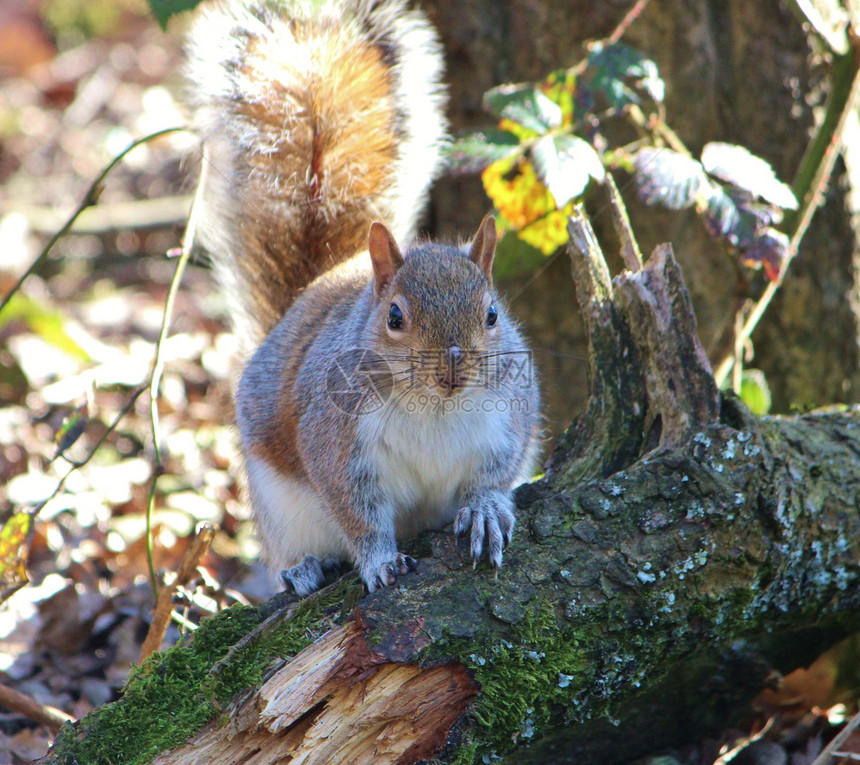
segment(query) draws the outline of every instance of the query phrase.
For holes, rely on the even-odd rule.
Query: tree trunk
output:
[[[727,714],[777,675],[810,659],[806,644],[818,650],[860,626],[860,411],[831,411],[793,418],[753,418],[733,399],[720,399],[696,331],[691,305],[670,247],[660,247],[641,270],[624,272],[612,282],[587,221],[571,222],[573,270],[588,337],[593,397],[585,413],[558,443],[545,479],[518,489],[519,525],[498,578],[483,566],[472,570],[465,545],[443,531],[416,541],[419,571],[366,598],[354,573],[298,604],[284,594],[261,609],[232,609],[205,622],[190,645],[176,647],[145,666],[119,701],[64,729],[45,762],[270,763],[351,763],[480,762],[498,755],[510,763],[614,763],[697,738],[727,723]]]
[[[792,3],[759,0],[652,0],[621,40],[655,61],[666,84],[666,121],[696,155],[709,140],[740,144],[770,163],[781,180],[792,183],[828,86],[828,66],[823,57],[814,55],[800,19],[792,11]],[[856,225],[850,220],[858,205],[852,198],[853,177],[846,176],[840,162],[827,195],[777,298],[753,335],[754,366],[763,370],[772,389],[774,412],[860,399],[860,353],[857,342],[860,314]],[[444,42],[451,86],[450,116],[455,130],[476,129],[492,122],[480,104],[483,92],[502,82],[539,81],[554,70],[573,66],[583,55],[585,41],[605,38],[633,4],[632,0],[508,0],[424,0]],[[587,394],[581,361],[588,341],[560,278],[565,267],[559,258],[507,285],[511,307],[539,352],[535,358],[545,380],[546,414],[556,435],[570,422],[570,413],[582,410]],[[720,244],[709,236],[695,214],[661,210],[639,204],[632,188],[624,194],[637,233],[646,251],[663,241],[673,241],[694,303],[702,343],[715,365],[724,357],[735,305],[736,277]],[[468,235],[490,206],[477,178],[460,176],[442,181],[434,193],[432,228],[440,235]],[[602,193],[594,194],[592,218],[601,242],[613,237]]]

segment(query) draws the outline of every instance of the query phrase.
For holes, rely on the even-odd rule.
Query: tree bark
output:
[[[729,714],[758,690],[860,625],[860,410],[843,409],[790,418],[753,418],[735,399],[720,399],[697,335],[691,305],[670,247],[659,247],[640,271],[623,273],[611,283],[590,225],[581,216],[571,222],[573,272],[589,338],[592,396],[585,413],[558,443],[544,479],[518,488],[519,524],[498,578],[484,566],[472,570],[465,543],[442,531],[416,541],[419,571],[366,598],[354,573],[299,604],[285,595],[245,618],[257,627],[213,650],[211,634],[229,627],[230,611],[209,620],[205,635],[146,665],[120,702],[63,731],[45,762],[270,763],[470,763],[500,757],[509,763],[615,763],[697,738],[727,723]],[[148,754],[123,752],[118,719],[164,694],[161,678],[175,674],[172,656],[191,666],[194,648],[205,657],[204,674],[188,681],[183,694],[202,699],[208,715],[168,736],[169,720],[146,721]],[[261,681],[244,685],[235,674],[258,671]],[[110,760],[82,754],[84,747],[110,753]]]

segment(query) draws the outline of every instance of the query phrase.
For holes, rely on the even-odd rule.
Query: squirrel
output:
[[[512,488],[530,477],[538,448],[539,394],[526,343],[495,290],[491,274],[497,234],[493,217],[485,217],[469,247],[413,240],[416,219],[446,142],[441,46],[427,18],[401,0],[238,0],[208,8],[194,22],[189,37],[190,107],[204,146],[204,170],[196,200],[197,238],[210,255],[227,300],[244,359],[234,398],[247,490],[265,560],[301,597],[320,588],[333,567],[352,561],[370,592],[417,568],[415,560],[398,551],[397,540],[454,522],[457,534],[468,535],[474,565],[486,554],[494,568],[500,567],[515,524]]]

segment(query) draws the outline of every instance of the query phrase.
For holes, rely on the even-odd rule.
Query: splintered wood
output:
[[[476,688],[461,664],[448,664],[425,668],[412,664],[391,663],[375,655],[366,643],[361,625],[351,623],[324,636],[274,672],[263,684],[181,748],[155,758],[156,765],[265,765],[279,763],[295,765],[412,763],[430,756],[445,745],[449,730],[476,693]]]

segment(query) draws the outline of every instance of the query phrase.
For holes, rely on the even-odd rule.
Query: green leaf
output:
[[[40,336],[49,343],[75,358],[83,360],[89,360],[89,355],[68,333],[65,328],[66,318],[61,314],[35,301],[19,291],[6,306],[0,318],[0,328],[10,321],[15,319],[22,320],[36,334]]]
[[[194,9],[202,0],[147,0],[152,13],[162,30],[166,29],[167,23],[171,17],[185,11]]]
[[[591,177],[602,182],[605,172],[603,166],[597,154],[588,142],[581,138],[569,134],[559,136],[547,136],[539,140],[532,148],[532,158],[538,176],[552,194],[559,208],[563,206],[572,198],[580,195],[585,189]]]
[[[508,131],[497,129],[491,129],[482,131],[465,133],[457,137],[446,153],[446,165],[455,172],[478,172],[494,162],[508,157],[514,154],[519,150],[520,142],[516,135]]]
[[[637,151],[633,158],[636,185],[640,199],[648,205],[665,207],[676,210],[690,207],[707,189],[709,182],[700,163],[671,149],[646,147]]]
[[[493,271],[494,279],[500,281],[508,279],[520,279],[534,274],[540,267],[546,263],[546,258],[539,250],[521,239],[512,231],[507,231],[498,242],[494,262]]]
[[[486,92],[484,96],[484,108],[502,119],[509,119],[538,134],[542,134],[553,128],[559,127],[562,122],[562,109],[532,84],[524,85],[501,85]]]
[[[753,369],[746,369],[742,372],[740,398],[754,415],[761,416],[768,414],[772,403],[771,393],[764,374],[761,370]]]
[[[622,44],[605,46],[599,42],[589,50],[588,63],[594,70],[591,80],[591,88],[605,94],[612,108],[620,109],[631,103],[640,103],[641,99],[636,90],[641,90],[657,103],[662,103],[665,96],[665,85],[659,74],[656,64],[634,49]]]
[[[702,164],[707,172],[720,180],[730,183],[783,209],[796,209],[798,205],[796,198],[788,186],[777,179],[771,166],[764,160],[754,155],[743,147],[726,143],[712,142],[704,147],[702,153]]]
[[[710,194],[704,206],[704,219],[705,225],[711,235],[718,238],[723,238],[731,247],[743,249],[749,246],[754,240],[760,227],[760,220],[758,216],[746,209],[730,194],[720,184],[710,183]]]
[[[85,430],[88,423],[89,412],[87,402],[79,406],[69,415],[65,418],[61,426],[55,436],[55,443],[57,444],[56,455],[58,456],[63,453],[68,449],[78,440]]]

